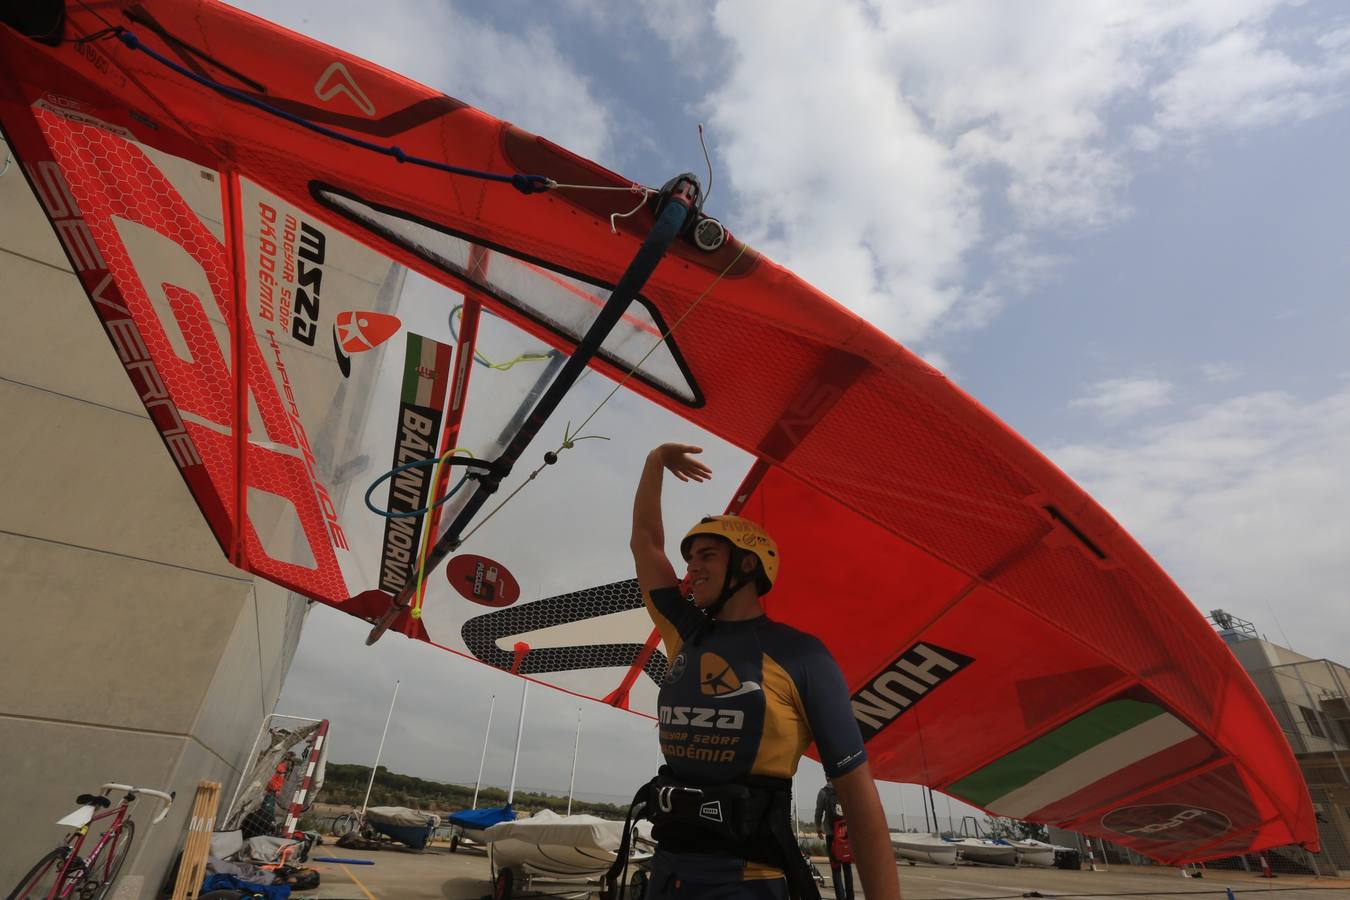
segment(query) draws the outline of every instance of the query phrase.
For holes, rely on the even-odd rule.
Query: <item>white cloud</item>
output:
[[[1172,402],[1173,386],[1167,381],[1154,378],[1120,378],[1105,380],[1092,385],[1084,395],[1072,401],[1070,406],[1094,410],[1106,422],[1117,422],[1143,412],[1164,407]]]
[[[1225,383],[1238,379],[1242,373],[1238,367],[1229,363],[1209,363],[1201,366],[1202,377],[1209,383]]]
[[[893,334],[912,339],[923,334],[956,300],[962,257],[979,237],[976,197],[959,173],[948,150],[928,134],[894,78],[873,24],[859,7],[833,4],[778,4],[769,9],[741,3],[721,4],[715,15],[716,28],[733,49],[734,65],[707,102],[722,156],[741,205],[734,218],[744,236]]]
[[[1070,0],[1025,5],[972,0],[943,3],[718,3],[712,16],[668,18],[668,0],[644,0],[649,24],[695,72],[723,72],[705,101],[740,209],[729,220],[744,237],[902,340],[923,341],[940,325],[967,328],[983,325],[1007,297],[1031,292],[1054,272],[1054,263],[1034,247],[1049,235],[1074,236],[1112,224],[1131,214],[1125,193],[1140,156],[1209,137],[1322,113],[1340,101],[1350,69],[1340,48],[1345,28],[1306,40],[1296,24],[1272,23],[1284,0]],[[1001,204],[1014,214],[1013,230],[990,234],[984,210]],[[969,265],[979,251],[987,251],[995,274],[974,284]],[[1305,45],[1296,60],[1290,47],[1301,39]]]
[[[1267,126],[1317,115],[1341,99],[1328,88],[1338,73],[1335,67],[1300,64],[1285,53],[1266,46],[1264,36],[1256,30],[1239,30],[1228,33],[1199,48],[1184,66],[1151,93],[1158,107],[1154,122],[1159,129],[1179,135]]]
[[[1221,607],[1262,624],[1261,629],[1277,632],[1266,605],[1280,610],[1280,621],[1297,651],[1342,659],[1350,642],[1350,618],[1344,614],[1350,587],[1350,468],[1350,388],[1320,399],[1305,402],[1281,393],[1249,394],[1189,412],[1188,417],[1140,430],[1117,443],[1071,445],[1052,450],[1049,455],[1098,498],[1162,564],[1202,609]]]
[[[1318,46],[1329,51],[1337,51],[1350,46],[1350,27],[1343,27],[1323,34],[1316,39]]]
[[[883,5],[883,35],[913,100],[969,166],[996,166],[1008,176],[1006,198],[1028,227],[1072,232],[1109,223],[1128,213],[1121,199],[1133,164],[1119,128],[1133,133],[1135,150],[1157,150],[1168,138],[1273,124],[1280,117],[1307,117],[1336,102],[1346,74],[1346,63],[1332,52],[1297,64],[1276,46],[1288,36],[1270,28],[1272,14],[1286,4],[1280,1],[1142,0],[1133,3],[1068,1],[1033,4],[1000,4],[969,0],[938,5]]]

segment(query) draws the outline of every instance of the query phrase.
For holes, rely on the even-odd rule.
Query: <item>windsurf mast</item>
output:
[[[610,296],[572,354],[563,365],[487,472],[479,476],[475,491],[428,553],[408,585],[394,597],[385,613],[376,621],[367,639],[368,646],[375,643],[410,605],[418,581],[458,548],[464,531],[492,494],[496,492],[529,445],[598,352],[607,336],[619,322],[671,245],[701,208],[701,191],[696,176],[687,173],[670,180],[661,192],[654,225],[619,280]]]

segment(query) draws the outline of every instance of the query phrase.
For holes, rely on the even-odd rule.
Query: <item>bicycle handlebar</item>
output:
[[[158,790],[116,783],[105,783],[102,787],[102,791],[118,790],[138,795],[143,794],[150,795],[163,803],[163,809],[152,819],[151,824],[157,824],[165,818],[176,796],[176,792],[166,793]]]

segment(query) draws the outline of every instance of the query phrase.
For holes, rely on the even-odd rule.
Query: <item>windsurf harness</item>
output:
[[[634,820],[646,818],[652,822],[659,853],[710,855],[756,863],[782,872],[794,900],[820,900],[820,895],[808,865],[796,841],[791,823],[791,779],[760,776],[743,776],[733,783],[696,785],[675,776],[669,766],[662,766],[657,776],[641,787],[635,794],[624,826],[624,835],[615,860],[605,877],[609,897],[625,897],[627,864],[629,859]]]

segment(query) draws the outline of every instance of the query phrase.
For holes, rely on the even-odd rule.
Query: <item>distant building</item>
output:
[[[1350,687],[1350,668],[1332,660],[1310,658],[1259,636],[1252,624],[1221,610],[1213,610],[1209,618],[1266,700],[1291,746],[1303,772],[1317,816],[1322,850],[1314,859],[1323,874],[1350,873],[1350,710],[1347,706],[1347,691]]]

